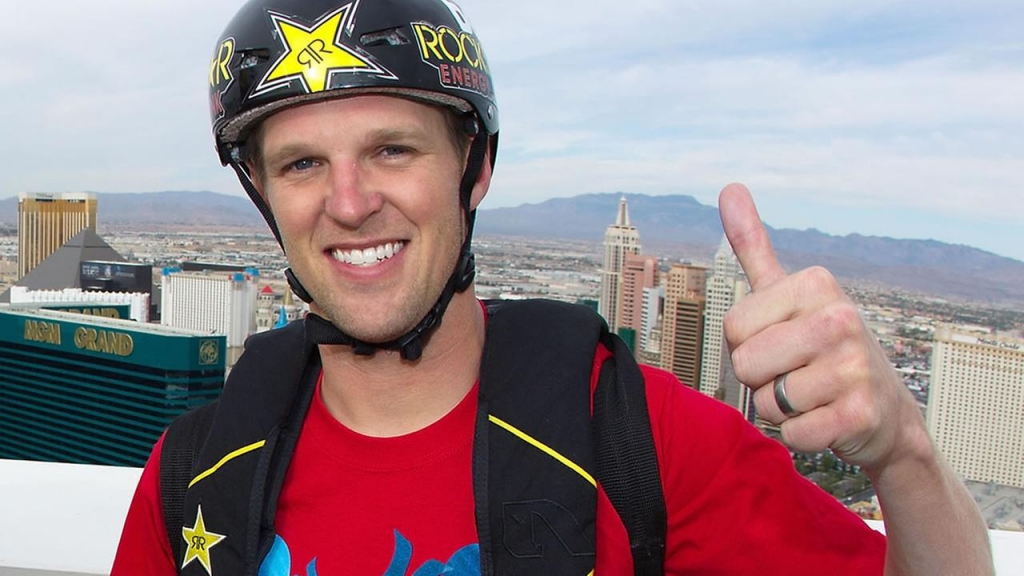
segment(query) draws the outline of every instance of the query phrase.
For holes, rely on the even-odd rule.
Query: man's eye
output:
[[[387,146],[381,149],[381,153],[383,156],[391,158],[399,157],[407,153],[408,153],[408,149],[404,147],[400,146]]]
[[[302,171],[307,170],[314,167],[317,163],[313,160],[308,158],[304,158],[292,163],[290,166],[291,169],[298,171]]]

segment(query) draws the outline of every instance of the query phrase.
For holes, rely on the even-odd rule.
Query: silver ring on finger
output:
[[[786,392],[785,384],[789,372],[785,372],[774,379],[774,396],[777,404],[782,413],[787,417],[791,418],[802,414],[792,406]]]

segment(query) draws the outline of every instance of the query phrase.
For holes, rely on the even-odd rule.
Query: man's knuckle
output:
[[[819,335],[829,342],[837,342],[847,338],[859,336],[861,324],[859,314],[853,306],[845,303],[841,303],[828,306],[820,310],[816,316],[816,324],[815,328]]]
[[[841,427],[851,435],[858,435],[877,430],[881,424],[881,416],[880,411],[868,392],[864,390],[858,390],[851,394],[845,405],[845,409],[841,413]]]
[[[856,387],[869,380],[870,376],[870,370],[868,361],[865,355],[855,350],[848,352],[843,352],[839,358],[835,361],[837,379],[840,385]]]
[[[837,283],[833,275],[825,268],[821,266],[813,266],[804,270],[803,279],[811,293],[831,293],[835,291],[837,287]]]
[[[751,382],[751,362],[749,356],[749,352],[747,347],[741,346],[736,348],[731,352],[730,357],[735,375],[738,380],[745,383]]]

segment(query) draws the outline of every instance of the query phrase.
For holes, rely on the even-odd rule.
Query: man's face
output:
[[[315,301],[315,309],[349,334],[364,341],[379,342],[396,338],[415,326],[434,304],[456,264],[465,229],[458,189],[465,162],[449,137],[445,114],[438,108],[388,96],[371,95],[314,103],[282,111],[265,120],[261,131],[263,168],[259,186],[275,216],[291,267]]]

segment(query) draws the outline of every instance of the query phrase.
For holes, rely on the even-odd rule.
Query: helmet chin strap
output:
[[[309,314],[306,319],[307,325],[307,337],[315,344],[351,346],[357,355],[372,355],[378,350],[399,350],[403,360],[414,361],[421,357],[423,348],[433,331],[440,325],[443,316],[454,294],[464,292],[472,283],[475,276],[475,259],[470,247],[475,219],[475,210],[470,209],[471,194],[482,167],[488,145],[488,134],[480,129],[472,141],[468,162],[460,184],[460,205],[466,214],[467,232],[461,247],[458,263],[434,305],[414,328],[394,339],[386,342],[366,342],[349,335],[328,320],[316,314]],[[269,209],[247,175],[242,179],[241,166],[233,164],[247,192],[257,205],[281,244],[280,235]],[[289,286],[298,297],[309,304],[314,300],[289,267],[285,273]]]

